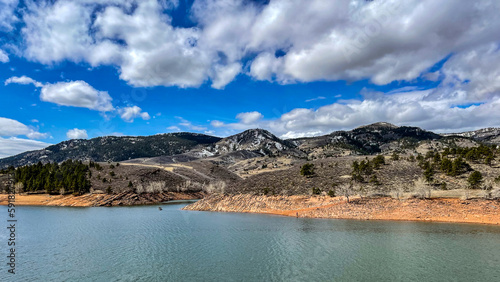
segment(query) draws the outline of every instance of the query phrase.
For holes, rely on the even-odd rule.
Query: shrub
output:
[[[315,174],[314,169],[314,164],[306,163],[301,168],[300,173],[302,176],[309,177]]]
[[[369,181],[369,183],[376,185],[381,185],[381,184],[378,179],[376,175],[372,175]]]
[[[447,190],[447,183],[446,182],[442,182],[440,185],[441,190]]]
[[[398,161],[399,159],[399,154],[395,152],[394,152],[391,157],[392,160],[394,161]]]
[[[313,195],[317,195],[321,194],[321,189],[313,187],[312,189],[312,193]]]
[[[374,168],[379,169],[381,165],[385,164],[385,160],[384,156],[380,155],[379,155],[375,157],[372,161]]]
[[[471,188],[473,189],[477,189],[482,181],[483,178],[481,173],[478,171],[473,171],[468,178],[468,182]]]
[[[329,190],[328,192],[328,196],[333,197],[335,197],[335,191],[333,190]]]

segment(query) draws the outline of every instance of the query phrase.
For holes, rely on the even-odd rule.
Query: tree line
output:
[[[14,177],[15,183],[22,183],[24,192],[37,192],[45,190],[46,193],[53,194],[67,194],[71,193],[76,194],[83,194],[89,192],[91,185],[90,180],[91,172],[88,165],[84,164],[80,161],[67,160],[60,164],[52,163],[43,164],[39,162],[36,164],[15,168]]]

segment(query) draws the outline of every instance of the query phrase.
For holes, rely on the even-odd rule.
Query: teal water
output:
[[[18,223],[17,235],[18,241],[16,275],[8,275],[4,258],[1,262],[0,281],[500,281],[500,227],[479,225],[431,223],[307,219],[251,214],[180,211],[185,204],[162,205],[162,212],[156,206],[96,208],[38,207],[19,207],[17,211]],[[7,254],[6,233],[3,229],[0,234],[0,249],[3,259]]]

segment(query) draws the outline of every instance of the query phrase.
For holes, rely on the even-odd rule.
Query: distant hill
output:
[[[221,140],[221,138],[201,134],[191,133],[169,133],[149,136],[127,137],[120,137],[112,136],[100,137],[87,140],[83,139],[75,139],[66,141],[53,145],[41,150],[27,152],[3,159],[0,159],[0,169],[12,165],[16,167],[36,163],[41,160],[42,163],[53,162],[61,162],[68,159],[79,160],[89,160],[101,162],[110,161],[121,161],[138,158],[144,158],[185,153],[200,144],[211,144]]]
[[[243,150],[257,152],[267,156],[270,153],[276,153],[291,149],[297,146],[288,140],[282,140],[266,130],[260,129],[251,129],[225,138],[212,145],[207,147],[209,151],[215,154],[224,154]]]
[[[299,146],[300,149],[307,151],[320,147],[328,146],[333,148],[337,147],[348,149],[363,154],[371,154],[381,152],[382,146],[391,142],[404,139],[408,143],[416,143],[423,140],[434,140],[442,138],[441,136],[432,132],[416,127],[398,126],[388,123],[377,123],[363,126],[350,131],[337,131],[327,135],[316,137],[292,139],[290,141]]]
[[[500,128],[486,128],[482,129],[460,133],[452,133],[442,134],[442,135],[447,137],[456,136],[465,137],[473,139],[475,141],[492,144],[500,144]]]
[[[100,137],[87,140],[80,139],[65,141],[41,150],[28,152],[0,160],[0,168],[11,166],[19,166],[36,163],[40,160],[44,163],[51,162],[61,162],[67,159],[80,160],[90,160],[99,162],[112,161],[127,161],[135,163],[161,164],[194,161],[198,159],[210,159],[215,163],[231,164],[243,160],[261,157],[277,157],[282,156],[298,159],[312,159],[343,155],[357,155],[383,153],[408,149],[413,150],[426,141],[437,141],[447,147],[446,141],[458,137],[475,144],[479,143],[500,144],[500,129],[492,128],[483,129],[469,132],[440,135],[417,127],[405,126],[398,126],[384,122],[380,122],[359,127],[349,131],[336,131],[323,136],[282,140],[265,129],[252,129],[224,138],[215,137],[196,133],[173,133],[149,136],[127,137]]]

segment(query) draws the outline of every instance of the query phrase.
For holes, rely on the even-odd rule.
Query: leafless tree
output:
[[[19,182],[14,185],[15,191],[15,193],[20,193],[24,192],[24,184],[21,182]]]
[[[425,178],[421,177],[414,181],[414,188],[413,186],[414,191],[414,195],[422,199],[431,197],[431,186],[426,182]]]
[[[218,180],[219,181],[214,181],[209,183],[206,187],[205,189],[207,193],[212,194],[224,194],[226,186],[226,184],[224,181]]]
[[[343,196],[347,199],[347,202],[351,201],[349,199],[350,196],[354,195],[353,183],[341,183],[337,188],[338,194],[339,194]]]

